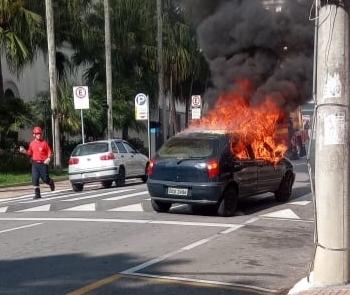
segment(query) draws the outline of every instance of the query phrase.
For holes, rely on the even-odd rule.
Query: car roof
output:
[[[236,133],[232,132],[230,132],[226,130],[213,130],[195,129],[189,129],[191,130],[186,130],[175,136],[177,137],[181,137],[200,138],[217,138],[224,137],[228,135],[232,135]]]

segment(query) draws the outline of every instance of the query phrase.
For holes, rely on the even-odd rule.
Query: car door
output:
[[[277,164],[275,165],[265,160],[258,160],[258,191],[259,193],[268,192],[274,192],[278,188],[282,175],[283,170],[283,166],[281,164]]]
[[[130,158],[127,150],[121,141],[115,141],[115,143],[117,147],[119,152],[119,156],[120,156],[124,164],[125,169],[125,173],[126,177],[128,177],[134,175],[134,173]]]
[[[137,150],[128,143],[124,141],[123,143],[128,153],[130,160],[130,164],[132,167],[133,175],[143,175],[144,173],[144,166],[142,169],[142,165],[139,156],[138,158],[138,154]]]
[[[236,160],[235,162],[235,166],[238,171],[236,173],[236,181],[238,182],[239,188],[240,196],[246,196],[255,194],[256,192],[258,181],[257,183],[258,175],[258,170],[257,163],[255,160],[249,159],[246,159],[242,160]]]

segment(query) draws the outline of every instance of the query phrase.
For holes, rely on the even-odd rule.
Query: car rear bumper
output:
[[[184,183],[178,182],[160,181],[148,179],[147,185],[149,193],[152,199],[175,203],[203,204],[216,204],[220,200],[225,187],[225,183]],[[168,194],[168,187],[175,188],[188,189],[188,193],[187,196],[183,196],[173,195]]]
[[[69,173],[69,179],[71,183],[87,183],[105,181],[111,180],[110,181],[116,180],[118,173],[118,168],[116,167],[114,168],[110,168],[110,169],[94,171],[76,172]]]

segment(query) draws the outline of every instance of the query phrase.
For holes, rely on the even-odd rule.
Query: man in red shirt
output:
[[[49,177],[48,166],[50,162],[50,159],[52,155],[52,152],[48,144],[42,137],[42,129],[39,127],[35,127],[33,130],[33,134],[34,140],[30,144],[27,151],[22,145],[20,148],[20,152],[29,156],[32,160],[32,180],[34,188],[35,193],[34,198],[35,199],[41,198],[39,182],[40,177],[44,183],[49,184],[51,191],[55,191],[55,185],[53,180]]]

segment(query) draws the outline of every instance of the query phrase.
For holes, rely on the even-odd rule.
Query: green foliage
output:
[[[0,171],[3,173],[15,172],[28,171],[29,173],[31,165],[29,160],[28,157],[10,150],[0,150]]]

